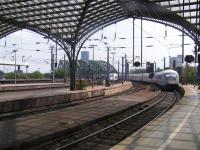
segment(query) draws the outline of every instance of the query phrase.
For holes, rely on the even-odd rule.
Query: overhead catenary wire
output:
[[[157,40],[156,36],[153,36],[147,31],[143,28],[143,32],[145,32],[148,36],[153,37],[154,37],[154,39],[162,45],[166,47],[168,47],[168,45],[166,45],[158,39]],[[141,27],[136,24],[134,25],[139,29],[141,29]],[[159,36],[162,37],[164,36]]]

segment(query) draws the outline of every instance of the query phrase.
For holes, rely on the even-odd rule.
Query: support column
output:
[[[72,90],[72,91],[76,89],[76,61],[75,57],[76,59],[75,54],[75,49],[76,51],[75,46],[75,44],[72,44],[71,47],[71,57],[69,58],[70,68],[70,90]]]
[[[195,67],[197,71],[196,72],[195,82],[197,82],[199,86],[200,69],[199,70],[200,66],[200,61],[198,56],[198,61],[197,60],[197,55],[199,51],[199,45],[200,47],[199,43],[198,39],[199,41],[199,36],[196,32],[195,42],[196,46],[195,44],[195,51],[194,49],[195,53]],[[199,12],[200,6],[199,2],[200,2],[199,0],[197,0],[196,13],[196,29],[199,24],[200,26],[200,21],[198,21],[198,17],[199,18],[198,16],[200,15],[200,10]],[[198,62],[198,66],[196,66],[196,63]]]
[[[67,83],[66,74],[66,59],[64,54],[64,83]]]
[[[182,35],[182,65],[184,62],[184,42],[185,44],[184,39],[184,35],[185,37],[184,33],[184,29],[183,28]]]
[[[54,83],[54,67],[55,69],[54,62],[54,53],[53,52],[54,46],[50,46],[51,54],[51,75],[52,83]]]
[[[76,74],[76,61],[73,59],[72,59],[68,62],[70,62],[70,90],[72,90],[72,91],[76,89],[76,84],[75,86],[76,82],[76,76],[75,78]]]
[[[199,60],[200,62],[199,58],[197,58],[198,51],[197,48],[197,44],[194,48],[195,50],[194,49],[195,57],[195,68],[196,72],[195,77],[195,81],[194,81],[196,85],[197,81],[197,80],[199,77],[200,71],[199,73],[200,70],[198,69],[199,67]],[[198,66],[197,64],[198,62]]]
[[[57,42],[57,38],[56,40],[56,41],[55,50],[56,50],[55,57],[55,67],[56,69],[58,64],[57,59],[57,57],[58,53],[57,55],[58,48],[57,44],[58,46]]]
[[[143,29],[143,21],[141,17],[141,66],[142,68],[143,59],[142,61],[143,55],[143,31],[142,33]]]
[[[184,42],[185,44],[184,39],[184,35],[185,37],[184,32],[184,27],[182,30],[182,65],[184,62]],[[182,13],[183,17],[183,19],[185,15],[184,14],[185,10],[184,12],[185,8],[184,5],[185,7],[185,0],[183,0],[183,9],[182,7],[183,11],[183,15]]]

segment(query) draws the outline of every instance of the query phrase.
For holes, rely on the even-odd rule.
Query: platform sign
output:
[[[187,63],[192,63],[190,62],[194,61],[194,56],[192,55],[186,55],[185,60]]]
[[[137,67],[141,66],[140,65],[140,63],[141,62],[138,61],[134,62],[134,66]]]
[[[154,71],[154,63],[147,62],[146,65],[146,72],[149,73],[153,73]]]

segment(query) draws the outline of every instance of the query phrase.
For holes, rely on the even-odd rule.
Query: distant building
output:
[[[81,51],[81,60],[86,61],[90,60],[89,59],[89,51]]]
[[[181,67],[182,65],[182,55],[178,55],[175,57],[170,57],[169,62],[169,66],[171,69],[175,69]]]

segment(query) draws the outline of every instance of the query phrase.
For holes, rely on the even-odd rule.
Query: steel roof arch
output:
[[[177,25],[185,28],[187,34],[195,40],[200,35],[199,24],[188,22],[195,17],[195,16],[184,16],[179,15],[185,11],[181,9],[184,5],[188,6],[192,6],[197,5],[197,9],[199,6],[199,0],[195,0],[191,3],[190,0],[185,4],[172,2],[171,0],[97,0],[68,0],[70,1],[62,0],[35,1],[29,0],[24,1],[10,0],[1,0],[0,5],[0,22],[3,22],[0,25],[1,30],[0,31],[0,38],[8,34],[13,32],[24,28],[32,30],[32,31],[42,33],[57,39],[61,42],[64,48],[68,47],[68,51],[70,54],[70,45],[74,42],[79,45],[77,49],[77,52],[86,39],[91,35],[100,29],[113,23],[130,17],[140,18],[141,17],[145,19],[160,22],[164,22],[180,30],[180,27],[177,27]],[[199,17],[199,11],[193,7],[187,10],[186,8],[186,13],[196,12],[197,17]]]

